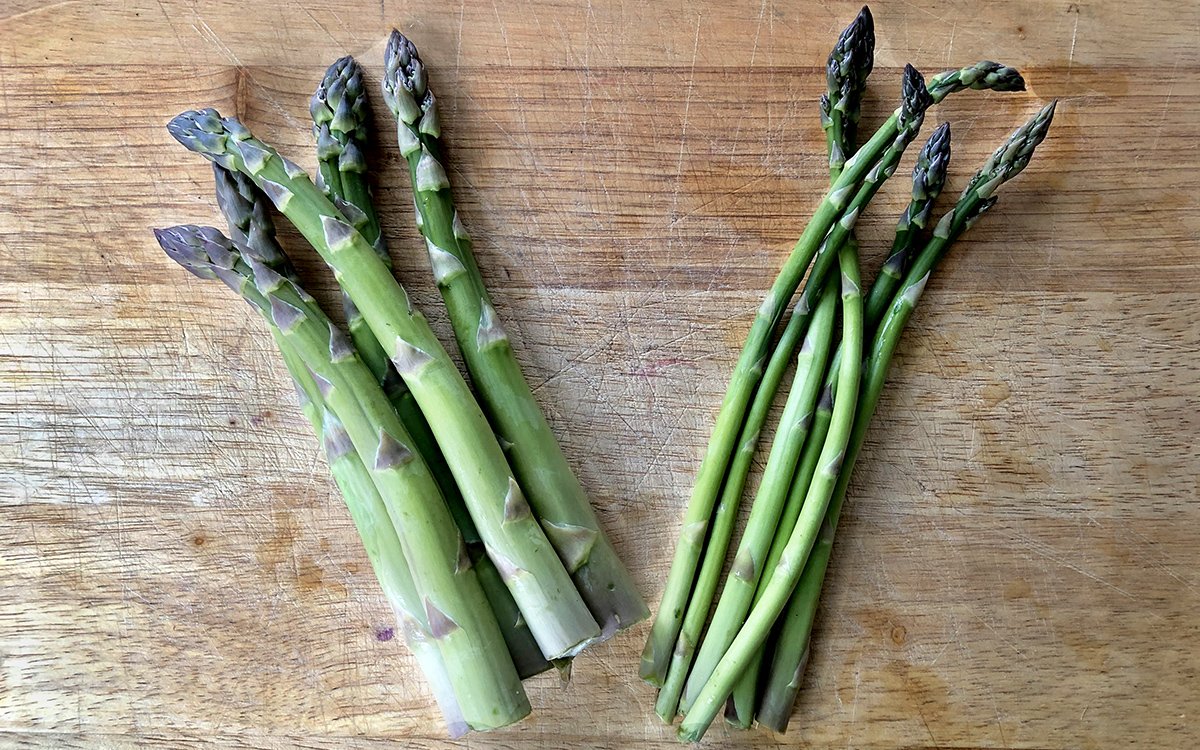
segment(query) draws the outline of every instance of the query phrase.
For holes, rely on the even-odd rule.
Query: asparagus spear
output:
[[[761,599],[753,608],[692,704],[679,730],[680,739],[698,741],[724,704],[748,663],[762,647],[799,577],[832,493],[847,445],[854,417],[855,403],[851,397],[834,400],[832,425],[822,450],[820,466],[809,488],[802,512]],[[848,393],[856,393],[860,374],[863,335],[862,300],[858,259],[853,244],[843,243],[840,252],[843,348],[845,354],[840,365],[839,381]]]
[[[462,539],[423,460],[410,449],[411,441],[376,380],[361,362],[347,340],[299,287],[272,269],[245,246],[237,247],[214,228],[177,227],[156,232],[159,242],[170,257],[201,278],[219,278],[249,302],[304,362],[326,406],[325,423],[333,430],[332,413],[344,428],[344,434],[330,435],[335,454],[353,449],[370,471],[401,544],[424,609],[430,634],[444,661],[465,721],[473,729],[487,729],[514,723],[529,713],[530,707],[495,620],[466,557]]]
[[[784,441],[776,440],[764,478],[763,486],[755,500],[734,564],[734,574],[729,577],[683,693],[682,709],[686,713],[728,647],[750,607],[779,518],[807,430],[802,433],[790,435]],[[809,281],[797,304],[789,326],[806,317],[815,304],[816,283],[824,283],[828,262],[845,242],[858,216],[896,166],[904,150],[919,131],[929,99],[923,79],[911,65],[905,69],[902,104],[902,128],[868,175],[839,221],[830,232],[814,262]],[[823,369],[812,377],[804,412],[810,416]]]
[[[658,612],[642,655],[641,677],[661,687],[680,628],[695,575],[712,510],[723,482],[747,406],[764,370],[771,339],[786,306],[827,233],[847,207],[855,190],[901,130],[900,113],[898,109],[850,159],[814,214],[779,273],[755,317],[714,424],[712,436],[698,472]],[[1001,91],[1023,91],[1024,81],[1016,70],[987,60],[967,67],[935,76],[928,81],[929,97],[935,105],[951,94],[968,88]]]
[[[821,123],[826,135],[831,182],[836,181],[842,170],[847,156],[855,152],[857,127],[860,118],[862,98],[874,63],[874,33],[873,18],[868,7],[864,6],[851,24],[842,33],[827,59],[827,90],[820,100]],[[748,728],[752,722],[762,654],[754,658],[732,694],[726,709],[726,720],[740,728]],[[773,399],[775,388],[767,391],[761,386],[755,397],[755,401]],[[845,240],[854,244],[857,253],[857,241],[852,230]],[[777,348],[771,359],[781,354]]]
[[[407,388],[384,358],[384,375],[368,365],[382,386],[413,441],[413,446],[425,460],[466,543],[480,583],[498,621],[506,644],[522,679],[546,671],[551,665],[544,657],[493,563],[487,558],[481,541],[429,426]],[[277,242],[267,199],[248,177],[213,164],[218,204],[228,223],[230,235],[234,241],[248,246],[274,270],[299,283],[294,271]],[[286,344],[277,336],[277,344],[286,357]]]
[[[336,278],[353,299],[427,416],[433,415],[431,426],[487,548],[547,659],[573,655],[599,635],[599,629],[532,514],[520,488],[509,469],[505,456],[465,381],[427,323],[363,236],[344,220],[339,211],[299,168],[256,138],[235,118],[222,119],[214,109],[182,112],[167,127],[184,146],[221,165],[249,176],[334,270]]]
[[[313,131],[317,144],[318,174],[322,189],[345,217],[373,247],[383,264],[391,271],[392,261],[383,238],[366,177],[367,167],[365,153],[369,131],[369,111],[361,68],[352,57],[346,56],[338,60],[329,67],[310,101],[310,113],[314,124]],[[343,289],[343,302],[348,330],[359,355],[380,381],[399,411],[405,390],[402,380],[391,365],[382,346],[372,332],[361,312]]]
[[[785,504],[763,569],[766,573],[755,594],[754,603],[760,598],[800,512],[808,485],[812,478],[830,424],[839,354],[830,370],[831,382],[826,382],[814,416],[812,427],[792,479],[792,486]],[[905,211],[905,216],[911,215],[920,221],[922,226],[944,178],[949,156],[949,125],[942,124],[923,147],[914,170],[914,199]],[[755,710],[760,671],[764,653],[760,651],[747,668],[731,698],[731,706],[727,707],[727,719],[741,728],[749,727]],[[883,313],[882,309],[873,309],[868,301],[864,306],[864,331],[873,331]],[[881,272],[872,286],[868,299],[879,295],[881,287],[886,287],[890,277]],[[819,264],[814,264],[813,275],[824,275]],[[846,242],[854,241],[852,232],[846,234]],[[916,239],[910,231],[907,245]],[[917,199],[918,187],[925,188]],[[827,245],[837,242],[837,238],[832,238]]]
[[[281,333],[273,331],[273,335],[295,384],[303,412],[321,441],[333,477],[347,505],[377,579],[396,615],[406,642],[431,688],[453,738],[462,737],[469,729],[453,691],[453,685],[445,663],[429,631],[429,625],[400,543],[383,501],[365,465],[354,450],[339,420],[325,405],[315,381],[299,356]]]
[[[436,100],[415,45],[398,31],[393,31],[386,50],[384,95],[397,120],[400,149],[408,163],[420,230],[425,238],[433,271],[465,362],[491,422],[503,440],[512,465],[534,511],[592,613],[606,636],[646,618],[649,613],[631,578],[602,529],[580,483],[571,470],[524,377],[480,273],[471,244],[454,207],[443,160]]]
[[[957,238],[971,227],[996,201],[995,190],[1025,168],[1037,147],[1044,139],[1053,118],[1056,102],[1045,107],[1014,133],[992,156],[970,182],[954,208],[940,220],[933,237],[920,252],[886,310],[886,315],[874,338],[871,354],[865,365],[864,381],[846,460],[842,469],[817,542],[782,620],[772,664],[757,717],[759,722],[778,731],[785,731],[796,698],[809,648],[809,639],[824,576],[828,565],[837,524],[855,462],[865,439],[865,433],[878,402],[890,362],[903,330],[930,276]]]

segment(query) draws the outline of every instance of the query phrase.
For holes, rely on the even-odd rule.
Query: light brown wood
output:
[[[421,45],[442,100],[457,196],[530,378],[614,540],[650,601],[657,602],[692,478],[750,315],[825,186],[823,144],[815,113],[828,45],[857,9],[852,2],[379,2],[213,3],[137,0],[111,4],[6,0],[0,17],[0,748],[442,748],[441,722],[399,641],[387,640],[390,617],[263,328],[224,290],[188,277],[157,250],[148,227],[216,220],[206,164],[174,145],[162,125],[182,108],[208,104],[241,116],[300,163],[312,166],[306,98],[325,65],[341,53],[358,55],[376,83],[386,31],[396,23]],[[899,66],[909,61],[930,72],[987,56],[1022,67],[1032,86],[1023,96],[959,95],[930,118],[954,122],[956,184],[1041,101],[1063,99],[1050,141],[935,279],[907,335],[851,492],[794,729],[784,737],[714,728],[708,745],[1003,748],[1200,747],[1200,417],[1200,76],[1200,7],[1190,2],[875,2],[879,42],[869,122],[892,108]],[[459,743],[471,747],[675,747],[671,732],[652,715],[653,691],[635,677],[645,625],[578,658],[569,687],[546,675],[528,683],[536,713],[519,727]],[[447,332],[411,222],[409,189],[381,112],[380,199],[399,273],[443,334]],[[864,220],[868,268],[874,268],[904,193],[901,176]],[[327,298],[332,284],[310,253],[299,253],[306,274]]]

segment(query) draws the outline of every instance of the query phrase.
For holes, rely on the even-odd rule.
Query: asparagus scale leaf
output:
[[[487,548],[547,659],[574,655],[601,633],[531,511],[499,445],[471,391],[431,329],[366,240],[297,165],[279,155],[234,118],[222,119],[214,109],[188,111],[171,120],[167,128],[184,146],[225,167],[249,176],[334,270],[335,276],[361,311],[427,417]]]
[[[602,529],[584,491],[570,467],[525,378],[478,267],[468,235],[453,204],[444,158],[436,98],[416,46],[398,31],[392,31],[385,54],[384,96],[396,120],[400,151],[408,162],[419,228],[425,239],[432,270],[451,322],[459,348],[488,417],[504,443],[509,458],[530,504],[605,637],[648,617],[648,611],[629,574]]]

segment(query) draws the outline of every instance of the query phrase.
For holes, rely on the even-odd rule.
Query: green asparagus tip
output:
[[[912,196],[914,201],[923,201],[927,212],[936,197],[941,191],[945,183],[951,154],[951,131],[949,123],[943,123],[934,132],[926,142],[919,153],[912,174],[913,189]],[[918,226],[924,226],[922,221]]]
[[[929,90],[935,103],[943,100],[947,95],[964,89],[987,90],[1002,92],[1011,92],[1024,91],[1026,87],[1024,79],[1016,69],[993,61],[982,61],[960,69],[939,74],[929,81]]]
[[[319,151],[334,136],[343,135],[342,142],[347,138],[361,142],[365,140],[364,128],[368,118],[368,102],[363,86],[363,72],[361,66],[350,56],[345,56],[334,62],[327,70],[310,101],[310,111],[314,124],[314,134],[317,138]],[[340,140],[333,138],[335,144]]]
[[[925,112],[934,100],[926,86],[924,78],[920,72],[910,64],[906,64],[902,79],[902,97],[899,124],[900,129],[914,131],[919,128]]]
[[[834,104],[843,101],[853,101],[860,98],[868,77],[873,67],[875,42],[873,18],[869,8],[865,4],[852,23],[844,29],[829,56],[827,63],[827,89]]]
[[[397,30],[393,29],[388,41],[385,52],[385,70],[382,86],[385,101],[394,114],[407,124],[412,124],[420,118],[430,96],[425,69],[416,47],[410,40]]]
[[[219,279],[236,290],[240,289],[243,278],[233,271],[239,254],[229,240],[216,228],[191,225],[181,225],[172,227],[152,230],[161,247],[170,258],[198,277],[205,279]]]
[[[1020,173],[1029,163],[1035,150],[1045,138],[1052,122],[1058,101],[1055,100],[1042,108],[1029,120],[1012,133],[1008,139],[992,154],[981,169],[971,180],[963,194],[973,192],[981,199],[985,199],[992,195],[997,188]]]
[[[265,263],[294,276],[295,270],[275,238],[275,228],[271,215],[269,202],[249,177],[213,163],[215,190],[218,206],[222,214],[226,217],[232,239],[239,243],[255,248],[255,253],[261,257]]]

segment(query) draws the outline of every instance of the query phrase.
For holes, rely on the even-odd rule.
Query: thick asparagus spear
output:
[[[543,656],[511,596],[494,565],[485,555],[481,541],[429,426],[403,382],[384,357],[382,374],[368,364],[384,390],[412,439],[413,446],[425,460],[436,481],[451,514],[464,537],[481,585],[498,621],[507,646],[522,679],[546,671],[551,665]],[[217,201],[228,223],[230,235],[234,241],[248,246],[274,270],[297,282],[294,271],[277,242],[267,199],[248,177],[213,163]],[[284,352],[284,342],[277,336],[277,343]]]
[[[213,228],[177,227],[155,231],[161,245],[172,258],[201,278],[219,278],[248,301],[299,356],[309,370],[327,409],[325,422],[332,427],[329,413],[335,414],[358,457],[370,468],[372,481],[379,490],[425,610],[430,636],[436,643],[447,668],[464,720],[473,729],[488,729],[516,722],[530,712],[529,704],[492,613],[465,554],[465,546],[423,460],[409,448],[410,439],[380,387],[344,337],[304,291],[254,256],[247,246],[236,246]],[[351,449],[342,441],[336,451]]]
[[[854,418],[855,400],[850,397],[834,400],[832,425],[821,454],[820,466],[809,488],[801,515],[762,598],[751,610],[744,623],[695,699],[679,730],[679,736],[686,741],[698,741],[722,707],[749,662],[762,647],[801,573],[833,490],[846,448]],[[841,271],[842,347],[845,355],[840,365],[839,381],[847,393],[856,393],[860,374],[863,335],[862,300],[858,260],[853,243],[843,243],[839,255],[839,266]]]
[[[775,652],[757,717],[759,722],[778,731],[785,730],[795,702],[809,648],[809,639],[824,576],[828,565],[837,524],[856,459],[864,441],[866,431],[879,399],[890,362],[903,330],[930,276],[957,238],[971,227],[995,202],[994,191],[1025,168],[1037,147],[1045,137],[1053,118],[1055,103],[1051,103],[1015,132],[992,156],[970,182],[954,208],[940,220],[933,237],[920,252],[892,300],[873,342],[871,353],[864,367],[864,380],[847,456],[827,511],[820,535],[781,622]]]
[[[714,425],[711,438],[696,479],[660,605],[642,656],[640,675],[654,685],[662,685],[691,590],[714,503],[721,488],[744,419],[746,407],[763,373],[773,334],[787,304],[829,230],[840,217],[858,186],[901,130],[898,109],[846,163],[789,255],[756,315],[735,368]],[[968,67],[936,75],[928,81],[928,94],[935,105],[952,93],[970,88],[1003,91],[1023,91],[1024,82],[1017,70],[985,60]]]
[[[425,320],[367,242],[300,168],[254,137],[236,118],[222,119],[214,109],[185,112],[172,120],[167,129],[184,145],[217,163],[248,175],[332,267],[339,282],[355,302],[428,418],[491,558],[501,572],[546,658],[572,656],[599,635],[600,630],[534,517],[492,431],[465,381]]]
[[[367,167],[365,154],[369,132],[369,109],[360,66],[350,56],[338,60],[329,67],[310,101],[310,112],[314,124],[313,131],[317,143],[318,173],[322,189],[345,217],[372,246],[385,266],[391,271],[392,261],[383,238],[366,177]],[[391,365],[382,346],[372,332],[361,312],[343,289],[343,302],[348,330],[361,358],[381,382],[398,409],[405,390],[402,380]]]
[[[580,483],[572,471],[526,381],[482,279],[468,237],[454,207],[443,160],[436,100],[415,46],[398,31],[393,31],[386,50],[384,96],[397,119],[400,148],[409,165],[420,230],[425,238],[433,271],[465,362],[491,422],[503,440],[512,465],[534,511],[592,613],[606,636],[648,617],[648,611],[629,574],[606,537]]]
[[[450,735],[455,738],[464,735],[469,729],[462,715],[445,662],[429,632],[429,625],[400,543],[383,501],[366,467],[353,448],[343,426],[334,414],[327,410],[313,377],[299,356],[281,333],[273,331],[273,335],[296,386],[302,409],[322,444],[333,477],[346,503],[378,581],[397,617],[407,645],[414,655],[443,713]]]

